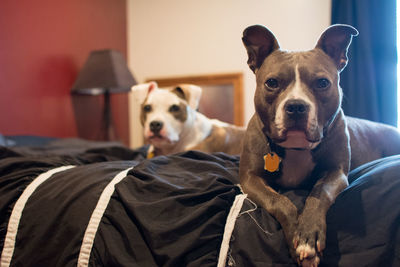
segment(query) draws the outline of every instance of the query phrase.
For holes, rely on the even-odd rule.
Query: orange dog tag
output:
[[[264,169],[268,171],[269,172],[275,172],[279,170],[279,165],[281,161],[280,157],[275,153],[273,152],[267,153],[269,154],[264,155],[264,160],[265,162]]]
[[[152,151],[150,152],[148,152],[147,157],[147,159],[150,159],[154,157],[154,152]]]

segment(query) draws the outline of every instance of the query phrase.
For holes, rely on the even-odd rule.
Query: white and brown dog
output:
[[[141,112],[140,119],[144,129],[144,137],[146,142],[150,144],[148,157],[171,154],[191,150],[198,150],[209,153],[216,152],[224,152],[230,154],[240,154],[241,148],[241,141],[244,135],[245,129],[234,125],[222,122],[218,120],[209,118],[197,111],[202,91],[201,87],[189,84],[183,84],[166,88],[159,88],[155,82],[151,82],[140,86],[144,86],[147,91],[147,95],[141,107]]]

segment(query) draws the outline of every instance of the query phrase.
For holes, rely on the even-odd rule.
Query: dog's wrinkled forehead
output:
[[[149,94],[145,102],[147,104],[157,104],[158,107],[164,107],[162,106],[168,107],[173,104],[179,105],[179,104],[183,103],[187,104],[186,100],[185,100],[169,90],[165,89],[156,89],[151,93]]]

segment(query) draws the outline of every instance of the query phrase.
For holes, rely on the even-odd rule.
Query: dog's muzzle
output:
[[[311,124],[310,125],[309,121],[310,112],[311,108],[309,104],[303,100],[297,99],[291,99],[287,100],[283,107],[284,119],[283,131],[281,132],[283,141],[277,143],[282,147],[289,148],[307,149],[314,148],[319,142],[315,137],[315,133],[313,128],[309,128]]]
[[[305,101],[296,99],[291,99],[293,100],[289,100],[284,104],[283,108],[284,118],[284,128],[287,130],[300,130],[307,131],[308,120],[309,115],[310,107]]]

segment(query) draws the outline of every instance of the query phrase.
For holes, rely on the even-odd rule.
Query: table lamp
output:
[[[137,83],[127,66],[125,59],[119,51],[107,49],[109,50],[102,50],[92,51],[79,74],[71,90],[71,94],[92,95],[104,94],[104,106],[101,132],[104,140],[116,140],[116,135],[114,129],[110,101],[110,94],[117,93],[129,92],[132,86]]]

